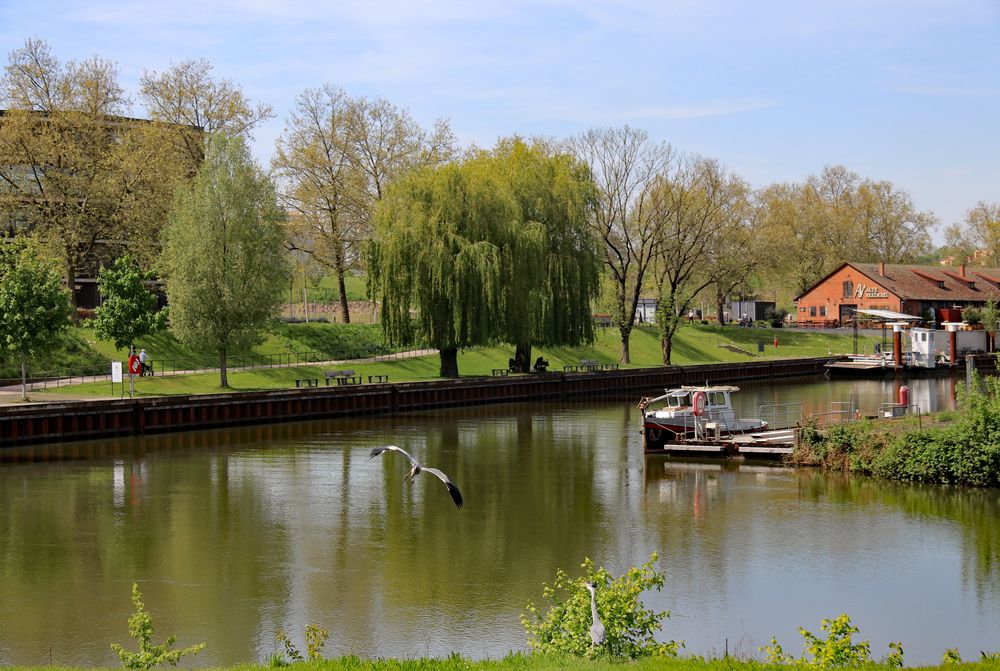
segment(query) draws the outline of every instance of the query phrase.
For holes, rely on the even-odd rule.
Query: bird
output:
[[[596,604],[596,585],[592,582],[587,582],[586,585],[591,594],[592,624],[590,630],[590,635],[593,645],[598,646],[602,645],[606,639],[606,630],[599,617]]]
[[[411,462],[411,468],[407,474],[403,477],[404,482],[408,479],[412,482],[413,478],[418,474],[422,472],[429,473],[435,476],[443,482],[452,498],[458,508],[462,508],[463,504],[463,499],[461,493],[458,488],[445,473],[438,469],[424,466],[417,461],[414,457],[400,447],[393,445],[373,448],[370,452],[370,459],[374,458],[388,451],[395,451],[404,455]]]

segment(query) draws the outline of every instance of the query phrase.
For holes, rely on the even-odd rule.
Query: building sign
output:
[[[867,287],[863,284],[859,283],[856,287],[854,295],[855,298],[882,299],[889,299],[889,293],[882,291],[877,287]]]

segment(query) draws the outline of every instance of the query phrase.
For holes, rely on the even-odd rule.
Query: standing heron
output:
[[[404,450],[397,446],[391,445],[374,448],[370,451],[370,459],[378,456],[387,451],[395,451],[404,455],[411,462],[411,468],[407,474],[403,477],[404,482],[408,479],[412,482],[413,478],[418,474],[422,472],[434,475],[444,483],[457,507],[461,508],[463,504],[463,499],[459,490],[446,474],[437,469],[423,466],[408,453]]]
[[[592,624],[590,630],[590,636],[594,646],[600,646],[606,641],[606,630],[599,617],[596,604],[596,584],[592,582],[587,582],[586,585],[591,594]]]

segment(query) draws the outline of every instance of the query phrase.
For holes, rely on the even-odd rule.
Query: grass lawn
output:
[[[748,361],[764,359],[822,356],[850,351],[853,346],[852,335],[837,335],[791,330],[708,326],[697,324],[683,326],[675,339],[672,362],[677,365]],[[231,390],[250,391],[293,388],[297,379],[316,378],[324,385],[324,372],[333,369],[352,369],[366,381],[368,375],[388,375],[391,382],[437,379],[440,358],[436,354],[376,362],[343,361],[336,364],[301,365],[228,371]],[[379,325],[305,324],[283,324],[262,344],[254,348],[253,353],[262,356],[312,351],[319,360],[342,361],[345,352],[380,346],[381,334]],[[562,371],[564,365],[577,365],[581,359],[594,359],[601,363],[619,362],[621,349],[619,332],[612,328],[601,328],[592,346],[535,349],[532,356],[544,356],[549,362],[551,371]],[[218,372],[179,375],[161,375],[136,379],[136,392],[144,396],[211,393],[220,392]],[[150,352],[159,373],[195,364],[204,367],[217,367],[217,357],[187,349],[167,332],[142,340],[139,344]],[[508,359],[513,355],[513,346],[464,349],[458,353],[459,372],[463,377],[490,376],[493,368],[506,368]],[[631,331],[629,367],[652,367],[662,365],[660,343],[654,327],[640,326]],[[111,394],[108,381],[57,387],[48,392],[86,397],[105,397]],[[124,359],[126,353],[115,349],[113,344],[97,340],[92,331],[80,330],[102,357]],[[229,363],[238,363],[239,357],[234,355]],[[41,399],[46,392],[39,391],[34,394]],[[725,345],[751,354],[727,349]],[[762,342],[763,354],[756,353]]]

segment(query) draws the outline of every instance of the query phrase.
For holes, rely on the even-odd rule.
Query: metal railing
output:
[[[392,351],[382,346],[347,350],[289,352],[269,354],[233,355],[227,357],[227,370],[234,371],[291,367],[341,361],[388,361],[408,359],[426,355],[428,350]],[[28,385],[32,389],[44,389],[90,382],[107,381],[111,379],[111,363],[56,369],[32,375]],[[195,357],[152,359],[154,375],[194,374],[220,370],[218,356],[205,355]],[[127,375],[127,368],[123,367],[123,372]]]
[[[803,410],[801,402],[791,402],[787,403],[779,403],[763,404],[758,407],[757,418],[767,422],[770,429],[778,429],[795,427],[801,423]]]

